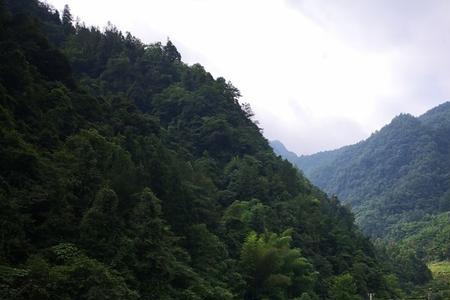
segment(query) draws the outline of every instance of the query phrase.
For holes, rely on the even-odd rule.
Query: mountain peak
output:
[[[424,124],[430,126],[434,128],[443,127],[450,128],[450,102],[448,101],[447,101],[429,110],[418,118]]]
[[[412,115],[408,113],[401,113],[393,118],[390,124],[388,125],[387,126],[398,123],[415,123],[417,122],[417,118]]]

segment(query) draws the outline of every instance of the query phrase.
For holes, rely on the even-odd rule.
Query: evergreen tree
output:
[[[62,22],[63,28],[66,34],[75,32],[74,31],[73,22],[73,17],[70,10],[69,6],[66,4],[64,7],[62,17]]]
[[[80,241],[89,254],[106,259],[111,259],[113,256],[118,245],[119,231],[121,227],[120,221],[117,210],[118,206],[118,200],[114,191],[108,188],[102,188],[97,194],[91,208],[83,216],[80,226]]]
[[[163,48],[164,53],[169,60],[170,62],[181,61],[181,55],[178,51],[174,44],[168,39],[166,44]]]

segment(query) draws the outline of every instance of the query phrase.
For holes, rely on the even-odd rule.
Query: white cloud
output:
[[[370,2],[345,0],[341,1],[300,0],[296,1],[268,0],[170,0],[126,1],[48,0],[59,9],[67,2],[70,6],[74,15],[78,16],[89,25],[104,25],[109,20],[124,31],[130,31],[145,42],[164,41],[168,35],[178,47],[183,56],[183,60],[189,63],[199,62],[215,76],[223,76],[241,90],[245,102],[250,102],[268,139],[279,139],[291,149],[300,153],[310,153],[356,142],[380,127],[396,114],[402,111],[417,113],[431,106],[418,99],[426,96],[433,71],[428,66],[429,60],[421,60],[417,65],[410,62],[431,50],[438,55],[433,62],[437,65],[444,52],[440,53],[433,44],[440,36],[436,33],[428,35],[426,29],[421,30],[419,42],[431,44],[419,51],[409,45],[416,34],[414,22],[408,18],[415,18],[424,12],[423,4],[415,4],[405,11],[401,5],[385,0],[376,5],[365,5]],[[435,84],[448,90],[447,77],[438,76]],[[421,22],[417,26],[434,22],[431,18],[420,18]],[[442,74],[447,74],[447,63],[440,67]],[[406,26],[396,21],[396,17],[408,22]],[[407,79],[417,84],[412,87],[408,86]],[[439,13],[425,5],[426,11]],[[442,97],[442,93],[436,93],[435,98]]]

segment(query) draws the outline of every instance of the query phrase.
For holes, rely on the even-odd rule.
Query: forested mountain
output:
[[[312,182],[330,194],[336,195],[346,203],[351,205],[364,232],[374,237],[381,237],[388,240],[400,240],[408,246],[420,250],[421,255],[428,260],[441,260],[450,259],[450,239],[448,223],[448,213],[450,206],[450,103],[446,102],[417,118],[407,114],[402,114],[393,119],[391,123],[362,142],[333,151],[324,152],[309,156],[302,156],[297,160],[297,164]]]
[[[239,91],[223,78],[213,78],[201,65],[186,65],[172,42],[145,44],[128,33],[124,35],[111,24],[103,30],[74,23],[68,7],[61,15],[46,4],[32,0],[0,0],[0,299],[347,299],[361,299],[371,291],[384,298],[401,295],[400,284],[426,282],[430,277],[428,271],[413,254],[401,254],[394,260],[377,257],[371,242],[359,232],[348,209],[313,186],[289,163],[276,156],[252,119],[249,106],[239,104]],[[410,273],[400,274],[396,264],[410,267]]]

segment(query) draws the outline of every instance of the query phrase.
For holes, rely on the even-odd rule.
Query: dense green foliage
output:
[[[427,261],[440,261],[449,260],[450,254],[450,212],[440,213],[440,214],[427,216],[419,220],[400,224],[394,226],[387,238],[393,240],[399,240],[402,247],[415,249],[421,258]]]
[[[447,213],[450,209],[450,116],[450,103],[446,102],[417,118],[406,114],[399,115],[389,124],[362,142],[333,151],[324,152],[309,156],[301,156],[296,163],[314,183],[330,194],[338,195],[345,202],[351,205],[364,232],[372,236],[390,240],[400,240],[405,248],[412,247],[417,250],[420,257],[429,260],[450,258],[450,243]]]
[[[239,91],[223,78],[215,79],[199,65],[188,66],[181,61],[181,56],[171,42],[146,45],[129,34],[124,35],[111,24],[104,31],[75,24],[67,6],[60,19],[59,13],[46,5],[33,0],[0,0],[0,299],[324,299],[360,299],[370,291],[385,297],[399,293],[396,276],[377,260],[372,244],[355,227],[352,214],[334,198],[330,199],[314,187],[287,162],[275,156],[251,118],[252,114],[248,106],[242,108],[238,101]]]

